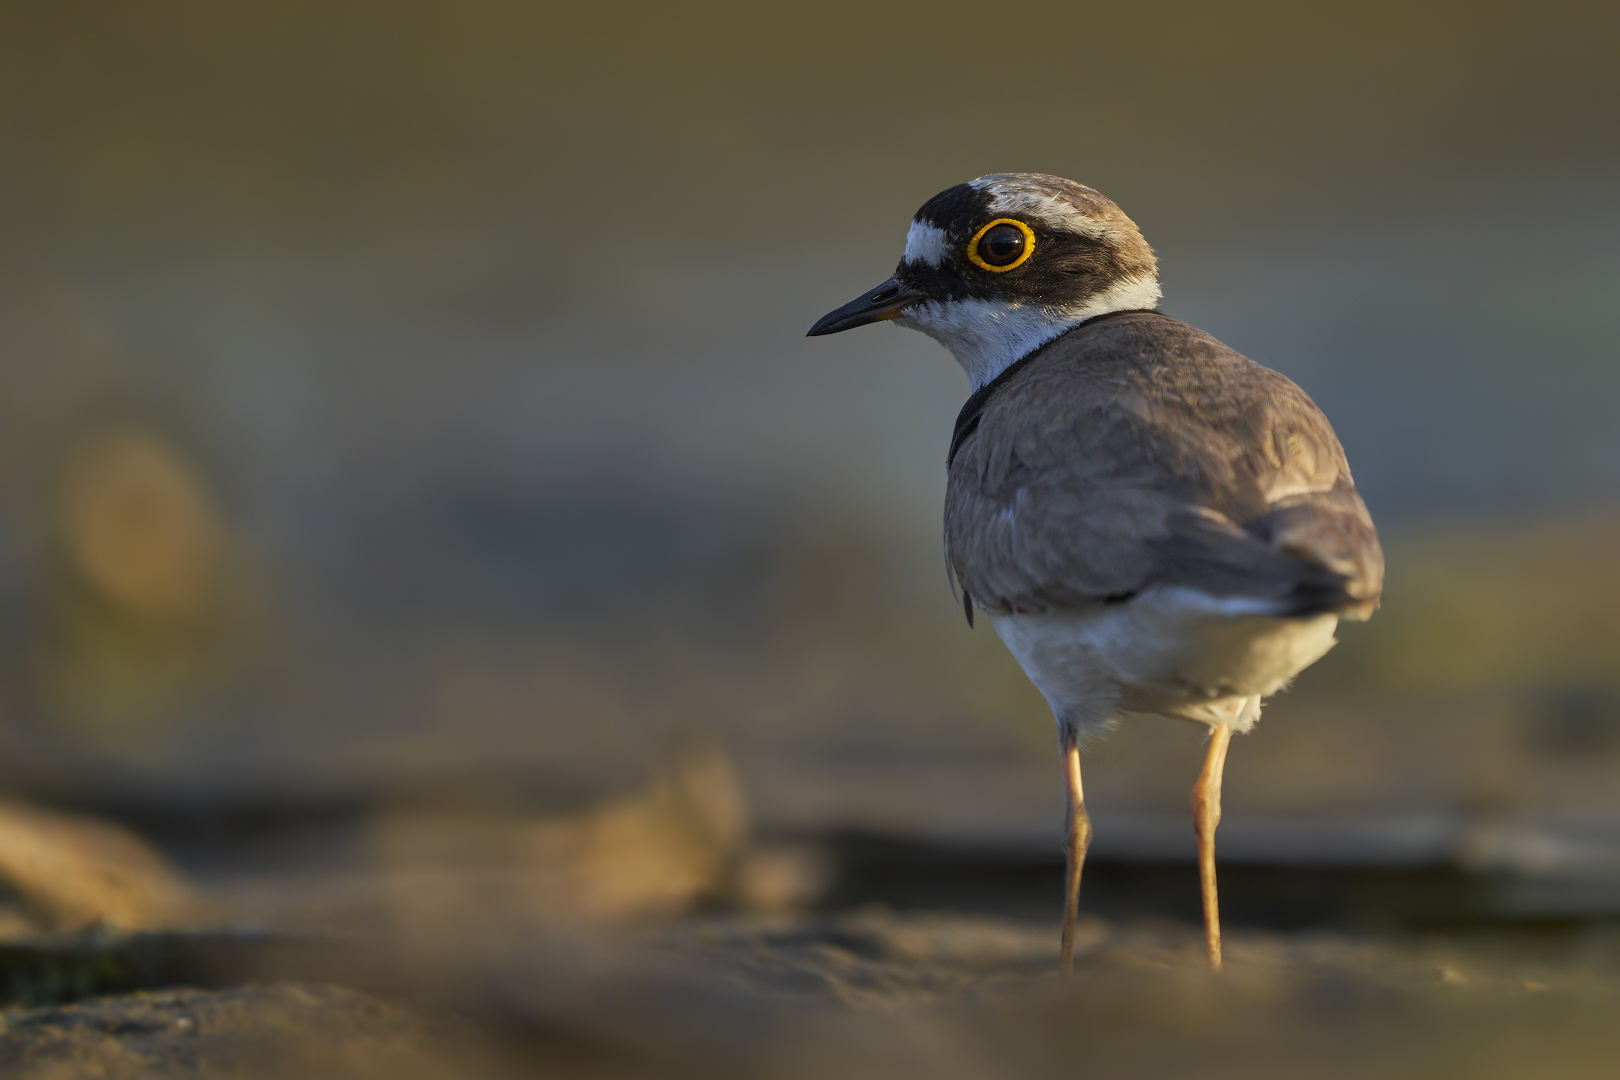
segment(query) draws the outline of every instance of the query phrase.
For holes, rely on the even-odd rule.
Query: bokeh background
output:
[[[968,631],[947,587],[938,541],[944,450],[966,380],[937,345],[889,327],[806,342],[810,322],[891,271],[912,210],[936,190],[989,171],[1045,170],[1098,186],[1136,219],[1159,254],[1167,310],[1299,381],[1334,420],[1389,550],[1385,608],[1281,698],[1231,756],[1222,842],[1238,925],[1447,922],[1608,927],[1620,914],[1620,303],[1620,9],[1613,4],[623,4],[4,4],[0,21],[0,791],[38,804],[113,817],[153,839],[192,879],[238,888],[297,871],[305,882],[438,847],[375,822],[574,812],[674,767],[728,844],[756,851],[742,894],[764,907],[868,900],[1055,913],[1060,790],[1050,717],[986,627]],[[1088,755],[1096,911],[1196,917],[1186,796],[1201,754],[1195,730],[1140,720]]]

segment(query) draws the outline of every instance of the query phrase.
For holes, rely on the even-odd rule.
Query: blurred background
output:
[[[318,3],[0,6],[0,793],[27,806],[113,818],[155,842],[175,874],[249,912],[356,912],[355,868],[440,867],[500,831],[491,862],[584,840],[503,832],[592,819],[600,845],[633,803],[664,823],[689,813],[704,857],[641,883],[567,894],[580,911],[679,912],[718,896],[750,910],[821,910],[864,901],[1056,918],[1060,788],[1050,716],[986,627],[967,629],[946,585],[939,540],[944,453],[965,377],[936,344],[890,327],[807,342],[812,320],[890,273],[912,211],[933,192],[988,171],[1051,171],[1101,188],[1141,224],[1163,267],[1166,310],[1299,381],[1335,422],[1387,545],[1390,570],[1384,609],[1301,680],[1232,751],[1221,843],[1231,917],[1238,926],[1576,925],[1586,943],[1620,913],[1620,449],[1613,413],[1620,396],[1620,9],[1612,4],[1040,4],[583,5]],[[1197,918],[1186,801],[1202,749],[1191,727],[1144,719],[1087,757],[1096,838],[1086,904],[1100,915]],[[37,923],[43,893],[17,885]]]

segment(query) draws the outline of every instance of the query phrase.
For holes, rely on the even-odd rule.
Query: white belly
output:
[[[1260,700],[1284,687],[1292,678],[1332,648],[1338,615],[1286,619],[1261,613],[1255,602],[1213,597],[1190,589],[1152,589],[1129,601],[1068,613],[992,616],[993,627],[1060,719],[1084,731],[1106,725],[1118,711],[1147,712],[1247,730],[1258,717]]]

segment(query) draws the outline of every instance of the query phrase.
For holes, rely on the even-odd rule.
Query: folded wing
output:
[[[1290,616],[1333,612],[1364,617],[1376,607],[1382,589],[1383,559],[1374,526],[1354,486],[1342,448],[1325,417],[1298,386],[1191,327],[1155,313],[1140,313],[1075,331],[1045,347],[990,399],[952,459],[946,509],[946,555],[954,579],[980,607],[995,612],[1055,611],[1121,600],[1158,585],[1191,588],[1230,605],[1231,610]]]

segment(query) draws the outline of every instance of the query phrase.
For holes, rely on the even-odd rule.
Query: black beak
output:
[[[905,307],[923,298],[922,294],[901,285],[896,279],[892,278],[822,317],[809,330],[807,336],[822,336],[882,321],[893,319],[900,315]]]

